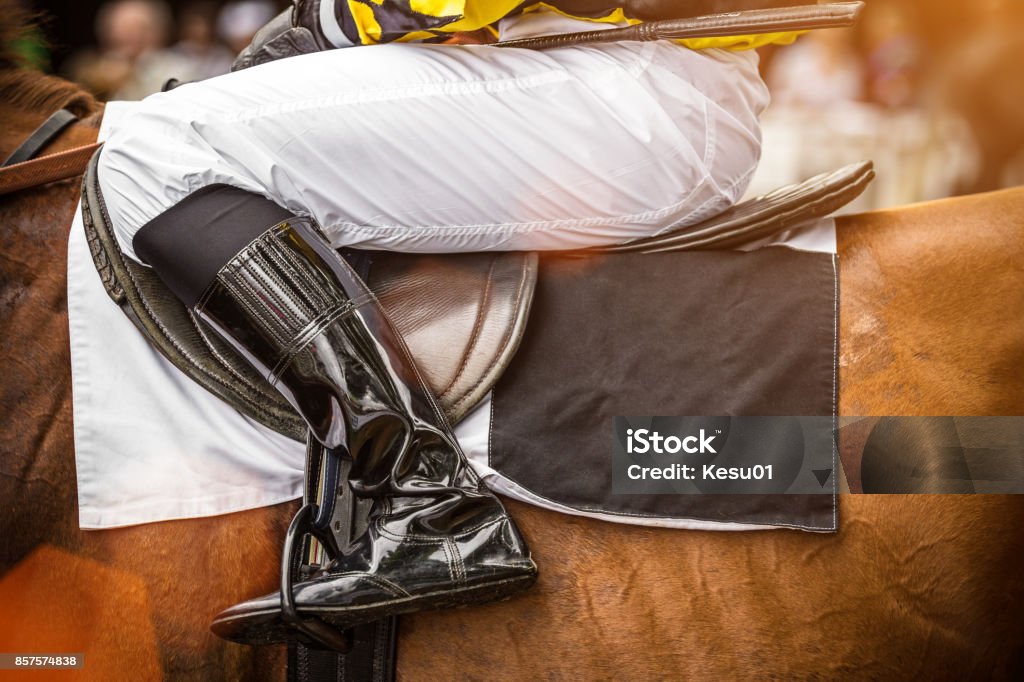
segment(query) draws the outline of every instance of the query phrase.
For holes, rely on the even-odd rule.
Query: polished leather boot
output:
[[[524,541],[498,499],[485,488],[469,466],[430,390],[426,387],[404,343],[367,287],[338,255],[310,219],[292,217],[267,230],[224,265],[194,307],[194,312],[254,365],[289,400],[324,447],[348,453],[354,462],[348,479],[356,494],[373,499],[368,530],[340,553],[321,575],[293,586],[294,605],[301,619],[317,618],[341,629],[402,612],[486,602],[506,597],[533,584],[537,572]],[[264,645],[297,637],[281,618],[281,594],[275,593],[234,606],[218,615],[211,627],[216,634],[236,642]]]

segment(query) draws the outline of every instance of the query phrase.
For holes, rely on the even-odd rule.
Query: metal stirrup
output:
[[[335,651],[346,653],[352,648],[351,638],[346,634],[316,618],[304,618],[298,614],[294,601],[293,584],[293,568],[296,564],[296,553],[302,544],[296,541],[308,533],[323,542],[323,534],[313,526],[312,520],[317,512],[317,504],[305,504],[295,515],[286,533],[282,554],[281,569],[281,617],[286,625],[306,635],[315,642]]]

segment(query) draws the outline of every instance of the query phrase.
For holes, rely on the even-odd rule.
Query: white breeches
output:
[[[768,101],[754,52],[694,51],[669,43],[628,42],[536,52],[480,46],[389,45],[343,49],[290,58],[151,96],[138,105],[106,143],[98,176],[120,245],[130,255],[132,237],[141,226],[202,186],[223,183],[264,195],[295,213],[315,216],[336,246],[429,252],[563,249],[625,241],[698,221],[727,208],[743,194],[761,153],[758,116]]]

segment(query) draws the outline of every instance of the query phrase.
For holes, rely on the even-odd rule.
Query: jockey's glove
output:
[[[293,7],[285,10],[271,20],[256,33],[248,46],[244,48],[232,64],[231,70],[235,71],[282,58],[345,46],[334,44],[324,33],[319,20],[320,0],[295,0]],[[348,40],[339,32],[342,41]]]

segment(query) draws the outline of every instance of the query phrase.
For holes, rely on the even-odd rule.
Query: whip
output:
[[[706,15],[691,18],[650,21],[626,27],[503,41],[492,44],[499,47],[538,49],[609,42],[670,40],[690,38],[705,38],[843,27],[854,24],[864,6],[864,2],[842,2],[815,5],[749,10]]]

